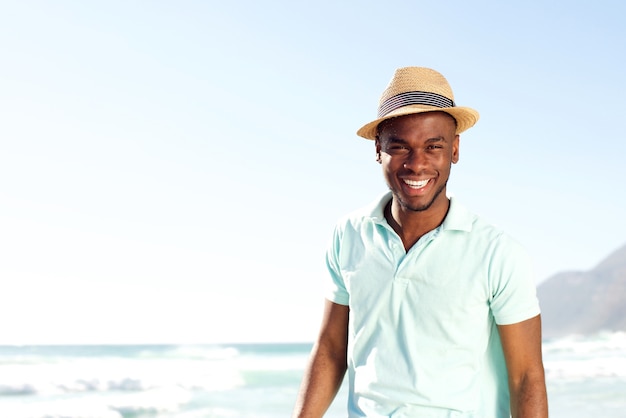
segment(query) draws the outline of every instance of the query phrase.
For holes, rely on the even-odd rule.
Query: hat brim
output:
[[[457,126],[456,133],[458,134],[472,127],[479,120],[479,114],[476,110],[466,107],[452,107],[442,108],[434,106],[422,105],[408,105],[395,110],[382,117],[375,120],[361,127],[357,132],[358,135],[366,139],[375,140],[377,135],[377,127],[382,121],[396,117],[413,114],[438,111],[447,113],[454,117],[457,122]]]

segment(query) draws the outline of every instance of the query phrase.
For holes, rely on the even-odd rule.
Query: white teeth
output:
[[[404,179],[404,182],[411,187],[416,188],[421,188],[425,186],[429,181],[429,179],[418,181]]]

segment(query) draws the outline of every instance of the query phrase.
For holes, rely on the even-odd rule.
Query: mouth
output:
[[[412,189],[418,190],[423,188],[429,183],[430,179],[421,180],[417,181],[415,180],[403,179],[403,181],[406,185]]]

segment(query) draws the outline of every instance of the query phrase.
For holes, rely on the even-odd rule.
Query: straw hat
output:
[[[357,131],[357,135],[367,139],[376,139],[378,125],[384,120],[400,116],[424,112],[441,111],[448,113],[457,120],[457,134],[461,133],[474,125],[479,117],[478,111],[467,107],[455,107],[452,89],[443,75],[429,68],[417,67],[406,67],[397,69],[392,79],[380,99],[378,110],[378,118],[362,127]]]

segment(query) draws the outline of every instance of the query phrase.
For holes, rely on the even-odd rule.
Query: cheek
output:
[[[395,168],[395,163],[394,159],[383,153],[380,162],[383,174],[387,179],[392,178],[395,171],[397,171],[397,168]]]
[[[390,172],[394,172],[402,169],[405,163],[405,159],[401,157],[397,156],[392,156],[383,153],[382,164],[385,171]]]
[[[393,159],[388,153],[382,152],[380,155],[380,163],[384,166],[382,167],[387,167],[391,165],[393,163]]]

